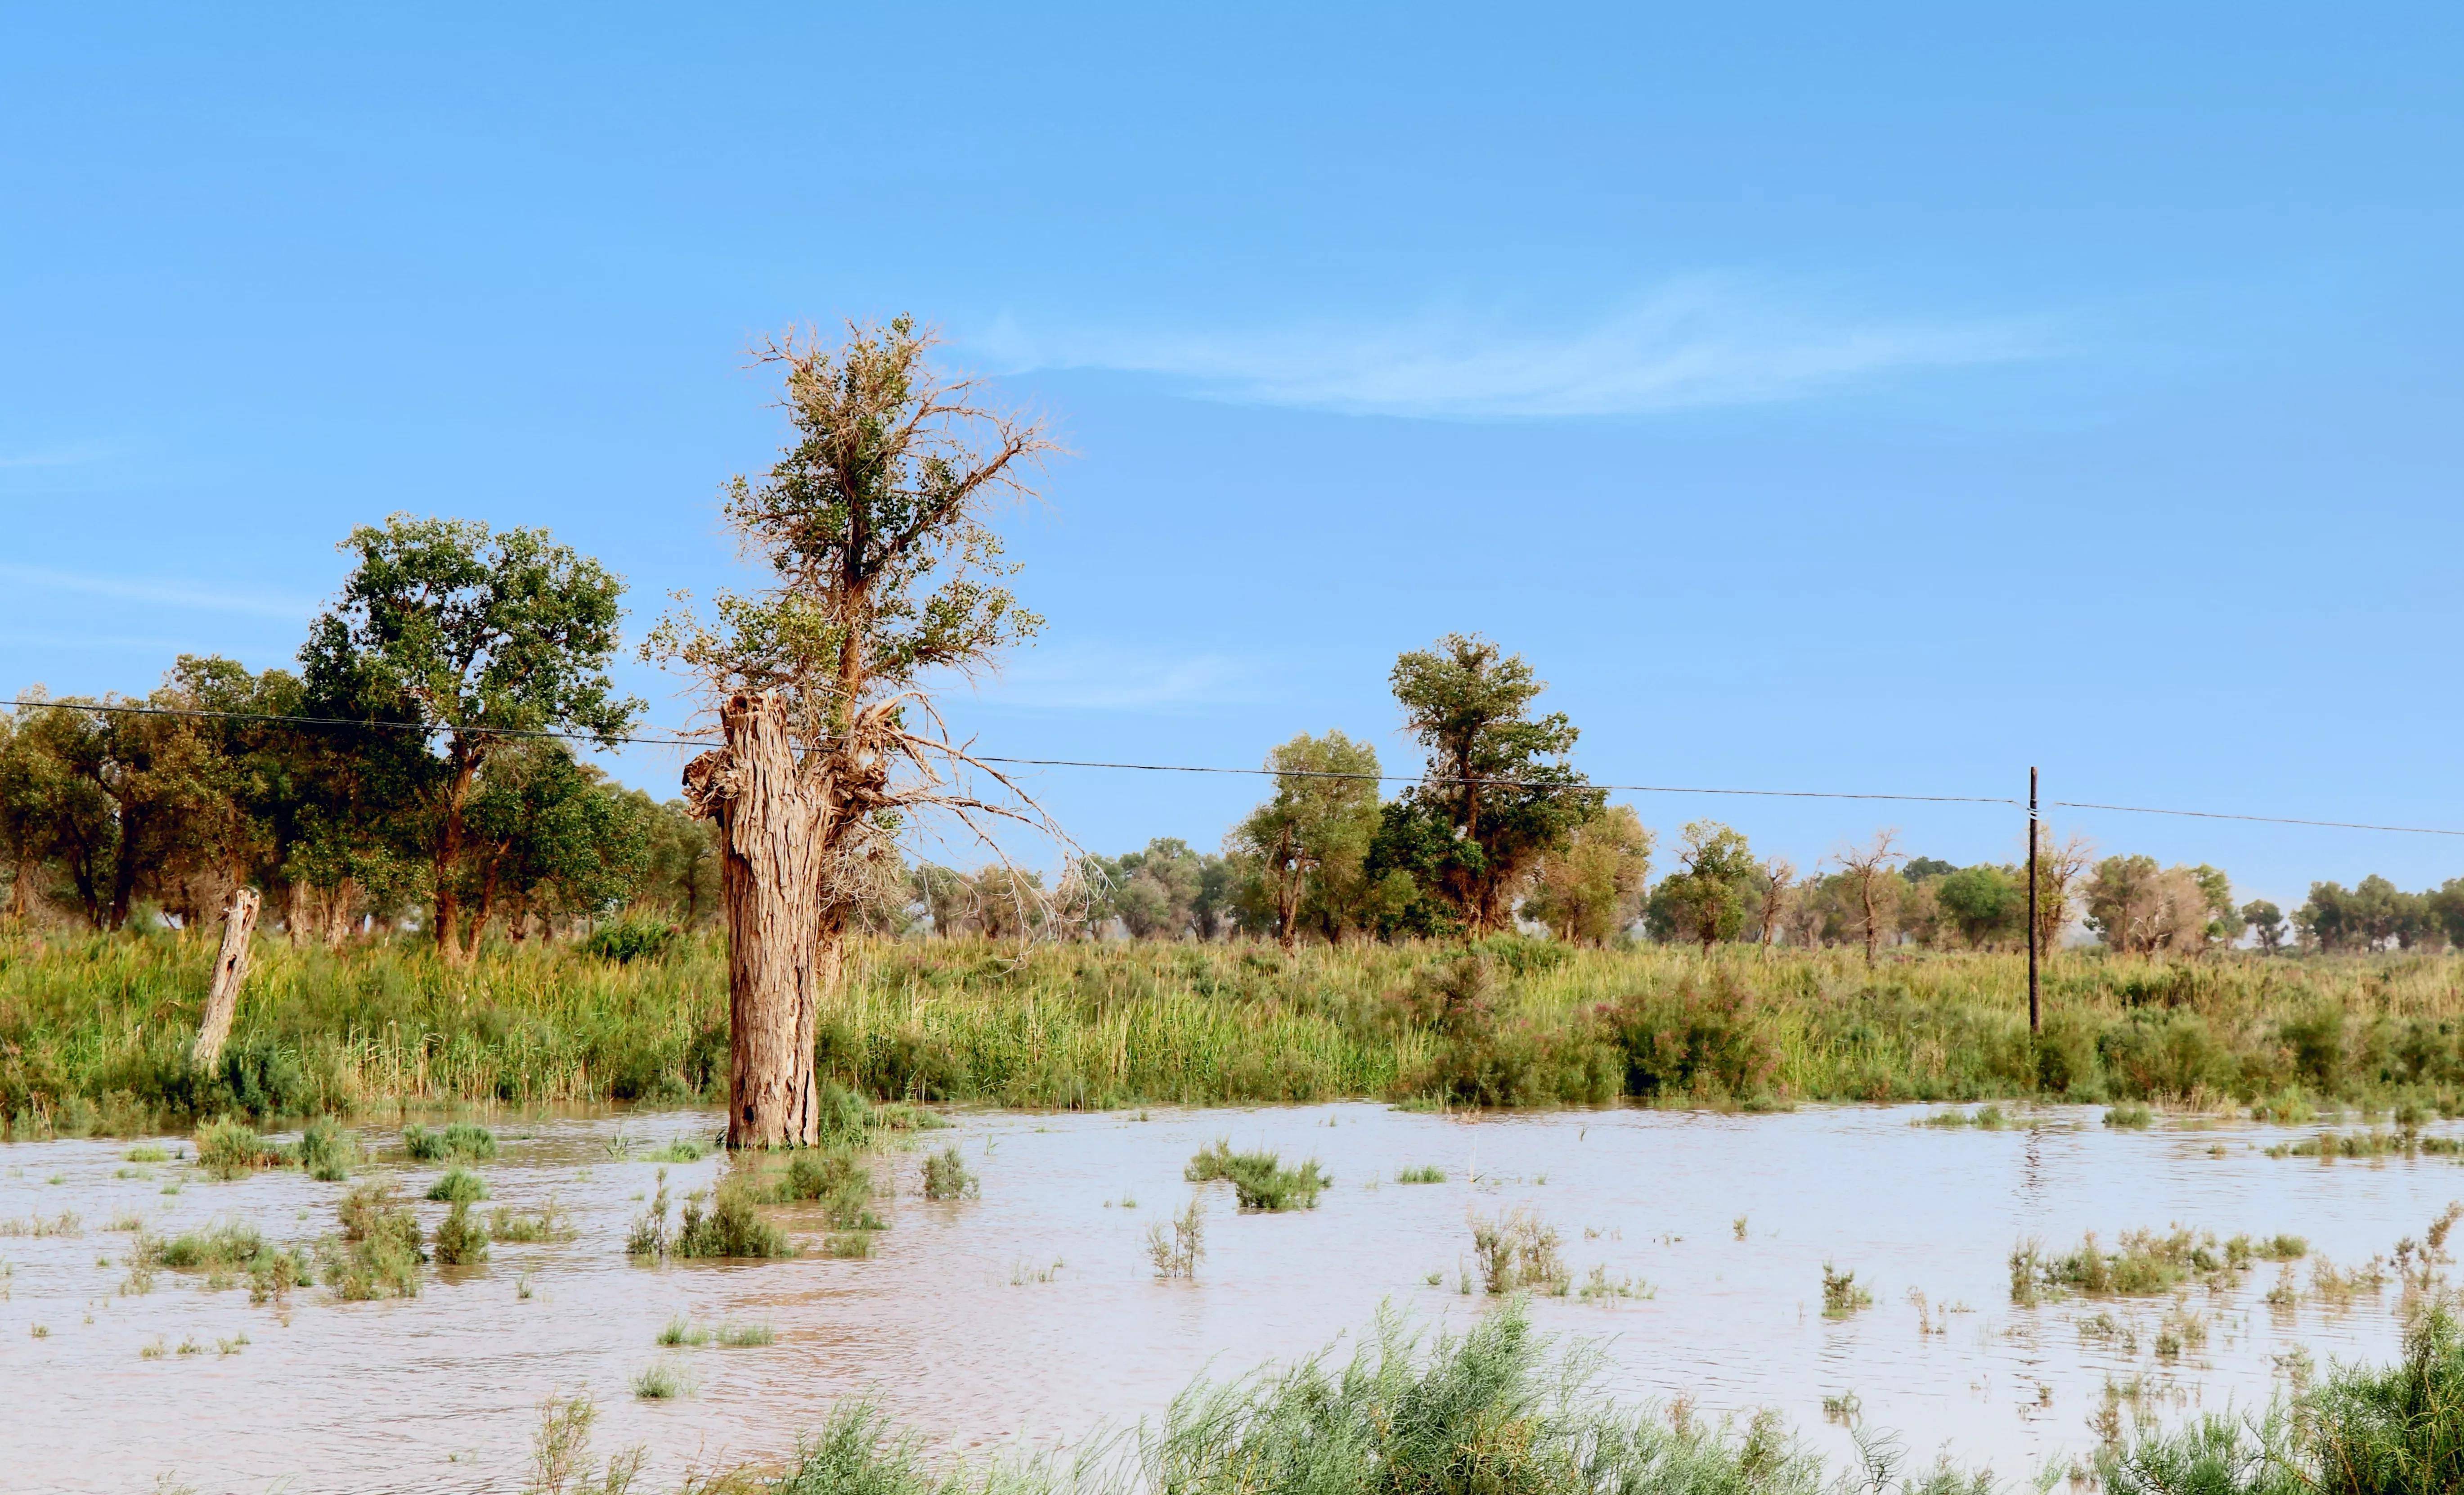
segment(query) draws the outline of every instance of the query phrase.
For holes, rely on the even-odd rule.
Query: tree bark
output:
[[[244,886],[235,889],[229,908],[209,992],[191,1056],[191,1066],[202,1069],[213,1065],[228,1038],[235,1012],[236,999],[249,967],[251,941],[261,900],[257,890]]]
[[[719,825],[722,896],[729,934],[731,1060],[728,1144],[731,1148],[809,1147],[820,1140],[814,1048],[820,998],[838,977],[844,957],[843,938],[825,938],[820,904],[825,802],[806,780],[789,736],[789,705],[774,694],[739,692],[731,697],[719,713],[726,748],[695,758],[684,770],[685,795],[693,813]]]

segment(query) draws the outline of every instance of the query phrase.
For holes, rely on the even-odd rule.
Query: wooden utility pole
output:
[[[201,1069],[213,1065],[227,1041],[235,1013],[236,999],[247,973],[253,927],[261,903],[258,891],[243,885],[235,889],[226,917],[221,943],[198,1035],[191,1052],[191,1066]]]
[[[2038,879],[2038,769],[2033,765],[2030,773],[2028,830],[2028,992],[2031,1036],[2040,1032],[2038,924],[2037,919]]]

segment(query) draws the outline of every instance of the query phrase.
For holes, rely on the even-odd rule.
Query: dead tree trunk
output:
[[[247,973],[253,933],[260,904],[260,896],[255,889],[244,886],[233,891],[208,998],[191,1056],[191,1066],[202,1069],[213,1065],[227,1040],[234,1017],[237,995]]]
[[[796,758],[788,729],[788,704],[774,694],[738,692],[730,698],[719,713],[726,748],[694,758],[683,773],[687,799],[696,815],[715,820],[721,831],[722,894],[729,933],[731,1061],[728,1145],[732,1148],[810,1146],[820,1140],[814,1049],[820,997],[837,972],[842,942],[821,938],[821,858],[825,807]]]

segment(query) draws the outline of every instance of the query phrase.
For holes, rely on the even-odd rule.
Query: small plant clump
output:
[[[590,1431],[598,1414],[595,1403],[585,1395],[568,1400],[551,1397],[542,1405],[540,1424],[534,1437],[531,1476],[523,1495],[627,1495],[636,1482],[647,1458],[647,1449],[639,1445],[608,1461],[603,1471],[594,1475],[589,1455]]]
[[[440,1223],[433,1237],[434,1259],[440,1266],[475,1265],[487,1261],[490,1245],[490,1234],[484,1224],[473,1218],[471,1200],[456,1198],[444,1220]]]
[[[1194,1280],[1197,1265],[1204,1257],[1202,1201],[1193,1197],[1181,1212],[1168,1223],[1157,1222],[1150,1226],[1146,1247],[1156,1277],[1167,1280]]]
[[[1874,1299],[1872,1292],[1857,1283],[1855,1271],[1840,1271],[1833,1263],[1825,1262],[1822,1268],[1822,1287],[1823,1316],[1833,1318],[1845,1318],[1872,1305]]]
[[[1446,1174],[1442,1168],[1433,1166],[1414,1166],[1398,1170],[1396,1180],[1399,1184],[1441,1184],[1446,1181]]]
[[[2123,1231],[2117,1250],[2104,1251],[2092,1232],[2070,1253],[2051,1257],[2034,1240],[2020,1242],[2010,1258],[2012,1302],[2022,1305],[2075,1293],[2092,1296],[2156,1296],[2194,1282],[2221,1291],[2234,1285],[2256,1260],[2293,1261],[2308,1253],[2302,1238],[2280,1234],[2262,1241],[2242,1234],[2219,1243],[2214,1236],[2177,1227],[2166,1233],[2145,1230]]]
[[[342,1235],[340,1242],[326,1241],[320,1247],[322,1276],[326,1285],[346,1301],[416,1296],[420,1285],[420,1266],[427,1261],[422,1228],[391,1180],[372,1179],[351,1187],[337,1207]]]
[[[768,1324],[755,1324],[745,1325],[722,1324],[715,1332],[715,1343],[723,1348],[758,1348],[770,1346],[776,1342],[776,1332]]]
[[[309,1122],[298,1144],[293,1149],[292,1155],[309,1177],[323,1182],[345,1181],[361,1161],[362,1150],[357,1135],[342,1130],[331,1118],[319,1117]]]
[[[747,1175],[731,1172],[706,1195],[698,1191],[687,1196],[678,1227],[668,1247],[668,1254],[680,1258],[721,1259],[779,1259],[796,1256],[796,1249],[780,1229],[759,1214],[755,1185]]]
[[[631,1388],[637,1398],[649,1400],[673,1399],[690,1394],[692,1387],[690,1378],[683,1368],[670,1361],[661,1360],[648,1367],[632,1379]]]
[[[1320,1194],[1331,1181],[1313,1158],[1293,1169],[1282,1168],[1278,1154],[1270,1151],[1233,1152],[1227,1138],[1196,1154],[1184,1171],[1188,1182],[1228,1181],[1233,1184],[1241,1210],[1275,1212],[1315,1208]]]
[[[874,1188],[871,1175],[850,1147],[839,1146],[797,1150],[767,1184],[767,1196],[776,1202],[820,1202],[829,1228],[838,1231],[880,1230],[886,1226],[869,1209]]]
[[[2445,1136],[2424,1136],[2414,1128],[2390,1131],[2382,1129],[2349,1132],[2327,1131],[2312,1137],[2268,1147],[2264,1154],[2271,1158],[2316,1157],[2323,1163],[2382,1156],[2455,1155],[2464,1152],[2464,1139]]]
[[[2135,1103],[2126,1103],[2109,1107],[2102,1118],[2102,1125],[2107,1127],[2128,1129],[2145,1128],[2151,1125],[2154,1118],[2152,1110],[2147,1105]]]
[[[662,1347],[671,1348],[705,1345],[711,1340],[711,1331],[693,1327],[684,1315],[679,1314],[671,1318],[662,1328],[656,1338],[656,1343]]]
[[[215,1178],[229,1181],[261,1170],[280,1167],[293,1160],[282,1150],[269,1145],[248,1124],[231,1118],[209,1122],[195,1133],[196,1158],[199,1166]]]
[[[959,1149],[953,1145],[940,1152],[928,1157],[923,1170],[922,1192],[926,1199],[942,1200],[976,1196],[979,1191],[978,1178],[965,1168]]]
[[[455,1164],[448,1169],[428,1190],[426,1196],[430,1201],[464,1205],[486,1200],[489,1193],[486,1183],[478,1174]]]
[[[520,1212],[502,1206],[491,1213],[488,1229],[493,1240],[508,1243],[531,1243],[546,1241],[571,1241],[578,1235],[564,1207],[552,1199],[536,1211]]]
[[[407,1154],[414,1161],[430,1162],[452,1160],[478,1162],[493,1159],[497,1151],[497,1140],[490,1128],[474,1124],[456,1121],[436,1131],[415,1123],[405,1127],[402,1136]]]
[[[123,1155],[125,1161],[132,1164],[157,1164],[168,1161],[170,1156],[167,1150],[161,1146],[152,1144],[141,1144],[128,1149]]]
[[[1484,1291],[1494,1297],[1526,1290],[1563,1296],[1572,1291],[1571,1274],[1560,1257],[1560,1237],[1529,1211],[1518,1209],[1493,1219],[1474,1216],[1471,1222],[1475,1259]]]

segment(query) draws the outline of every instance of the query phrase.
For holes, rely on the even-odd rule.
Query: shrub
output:
[[[937,1200],[975,1196],[979,1192],[979,1181],[965,1167],[959,1149],[954,1146],[927,1158],[923,1172],[923,1194],[925,1198]]]
[[[1193,1198],[1171,1222],[1169,1232],[1163,1222],[1150,1226],[1147,1241],[1147,1249],[1157,1278],[1193,1280],[1196,1266],[1204,1257],[1202,1207],[1199,1200]]]
[[[708,1194],[709,1204],[705,1212],[702,1193],[687,1196],[678,1229],[669,1247],[670,1255],[686,1258],[778,1259],[797,1254],[782,1233],[759,1214],[753,1184],[742,1174],[729,1174]]]
[[[486,1161],[494,1158],[497,1149],[496,1139],[487,1127],[471,1123],[455,1122],[435,1132],[415,1123],[404,1128],[403,1141],[407,1153],[414,1161],[432,1162],[452,1159],[467,1161]]]
[[[1836,1318],[1846,1317],[1872,1305],[1874,1300],[1871,1292],[1857,1284],[1854,1271],[1842,1272],[1826,1261],[1823,1265],[1822,1295],[1824,1316]]]
[[[426,1197],[430,1201],[447,1202],[461,1206],[487,1199],[488,1187],[478,1174],[457,1165],[448,1169],[428,1191]]]
[[[469,1199],[456,1199],[433,1237],[434,1259],[441,1265],[470,1265],[484,1262],[489,1255],[489,1235],[487,1230],[472,1217]]]
[[[195,1133],[197,1164],[214,1177],[227,1180],[239,1177],[253,1171],[280,1166],[289,1160],[280,1151],[268,1146],[253,1127],[238,1120],[226,1118],[209,1123]]]
[[[1571,1275],[1560,1257],[1558,1234],[1527,1210],[1517,1209],[1494,1219],[1473,1216],[1471,1223],[1475,1257],[1485,1291],[1493,1296],[1525,1290],[1536,1290],[1563,1297],[1571,1288]]]
[[[676,944],[680,933],[674,925],[662,921],[626,918],[602,926],[584,940],[581,948],[589,954],[623,965],[639,960],[655,960],[665,957]]]
[[[1269,1151],[1233,1152],[1226,1138],[1195,1155],[1184,1171],[1189,1182],[1231,1181],[1242,1210],[1275,1212],[1315,1208],[1320,1193],[1331,1182],[1313,1158],[1293,1169],[1283,1169],[1278,1154]]]
[[[883,1229],[883,1222],[869,1209],[872,1194],[872,1177],[848,1148],[799,1149],[770,1183],[770,1196],[781,1202],[817,1201],[822,1204],[829,1228],[839,1231]]]
[[[389,1180],[372,1180],[351,1187],[337,1207],[342,1230],[341,1241],[321,1243],[322,1274],[327,1285],[344,1300],[415,1296],[419,1290],[419,1266],[426,1261],[422,1229],[410,1209],[400,1201],[398,1188]]]
[[[309,1122],[295,1150],[296,1159],[311,1178],[325,1182],[344,1181],[361,1159],[361,1150],[357,1135],[342,1130],[331,1118],[319,1117]]]

